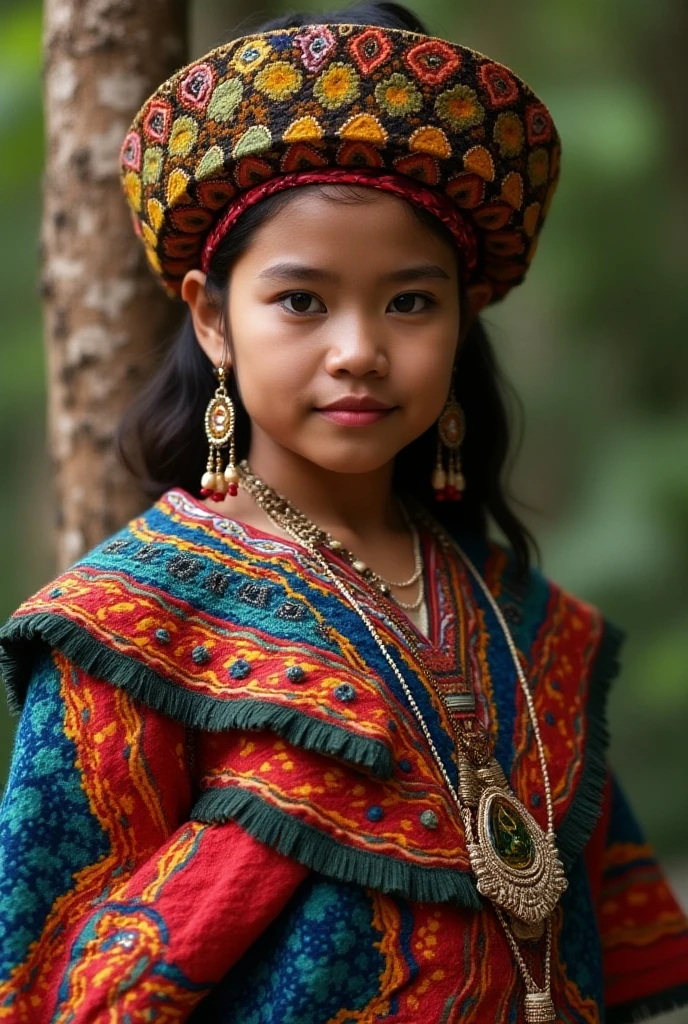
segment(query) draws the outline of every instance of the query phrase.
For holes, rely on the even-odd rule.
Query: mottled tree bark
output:
[[[58,565],[62,569],[148,504],[113,453],[113,436],[122,411],[154,363],[154,352],[179,317],[179,309],[166,297],[146,268],[140,243],[135,239],[119,183],[119,149],[133,114],[157,85],[185,62],[187,50],[186,2],[179,0],[46,0],[44,9],[45,97],[47,152],[44,184],[43,259],[42,287],[49,386],[49,444],[54,470]]]

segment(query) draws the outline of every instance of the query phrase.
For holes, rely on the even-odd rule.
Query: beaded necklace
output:
[[[482,591],[503,632],[525,700],[536,743],[544,785],[547,819],[546,833],[511,790],[499,762],[492,756],[487,734],[472,718],[457,714],[450,695],[444,694],[425,662],[410,624],[386,600],[387,612],[416,655],[424,674],[444,707],[455,733],[459,751],[459,787],[454,786],[413,692],[394,661],[369,615],[320,550],[322,545],[340,553],[342,548],[332,547],[331,538],[286,499],[252,473],[246,460],[240,464],[240,483],[273,523],[305,547],[323,572],[360,617],[400,685],[464,825],[468,852],[478,891],[492,902],[526,986],[525,1017],[528,1024],[543,1024],[557,1020],[551,996],[552,912],[567,884],[557,850],[553,822],[553,802],[545,754],[531,692],[508,626],[495,600],[470,558],[432,519],[419,513],[443,546],[453,547]],[[518,942],[540,938],[546,932],[544,985],[537,986],[520,950]],[[362,578],[386,596],[371,572],[356,570]]]

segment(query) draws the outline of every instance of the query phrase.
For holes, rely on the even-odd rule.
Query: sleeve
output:
[[[89,676],[57,651],[45,647],[36,659],[16,737],[8,783],[0,809],[0,1018],[11,1022],[93,1024],[155,1019],[182,1021],[282,910],[308,871],[251,837],[234,822],[206,824],[188,819],[193,797],[188,757],[189,735],[183,726],[131,698],[125,691]]]
[[[610,772],[605,788],[601,818],[586,851],[592,893],[596,903],[598,924],[602,949],[607,1024],[624,1024],[667,1012],[688,1002],[688,920],[677,900],[615,776]]]

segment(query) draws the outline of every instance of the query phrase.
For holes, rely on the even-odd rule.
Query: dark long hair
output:
[[[394,486],[406,491],[411,480],[413,493],[443,525],[486,535],[490,519],[499,527],[514,552],[518,573],[527,572],[531,550],[538,551],[532,536],[510,507],[502,477],[509,452],[510,426],[506,403],[507,392],[520,416],[520,403],[501,374],[483,322],[478,317],[469,329],[456,358],[456,395],[464,410],[467,427],[461,455],[467,486],[461,503],[436,503],[430,481],[437,441],[434,426],[400,451],[395,459]],[[158,368],[124,414],[115,439],[116,450],[127,468],[136,476],[145,492],[153,499],[175,485],[196,494],[208,454],[203,424],[205,409],[217,386],[213,367],[197,339],[189,312],[171,343],[166,345]],[[280,192],[245,211],[222,241],[211,260],[206,286],[223,310],[226,306],[230,274],[235,261],[246,251],[256,230],[292,199],[292,192]],[[422,23],[402,5],[389,2],[373,3],[363,2],[341,11],[327,12],[323,19],[330,23],[368,24],[427,33]],[[250,422],[232,374],[229,389],[236,411],[236,447],[239,460],[249,454]],[[257,31],[293,27],[313,23],[315,15],[294,13],[263,23]],[[439,220],[414,205],[409,207],[427,228],[454,245],[452,236]],[[343,201],[362,201],[349,189],[341,189]],[[461,312],[466,312],[466,296],[462,285]]]

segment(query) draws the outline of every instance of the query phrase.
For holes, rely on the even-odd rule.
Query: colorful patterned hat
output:
[[[211,251],[246,205],[289,185],[325,180],[362,181],[390,189],[433,210],[452,230],[466,258],[472,300],[478,308],[501,297],[522,281],[531,262],[559,174],[560,139],[548,111],[529,88],[507,68],[466,47],[407,31],[366,26],[321,24],[249,35],[216,49],[164,82],[137,114],[121,148],[122,184],[150,265],[169,294],[178,295],[186,271],[207,264]]]

